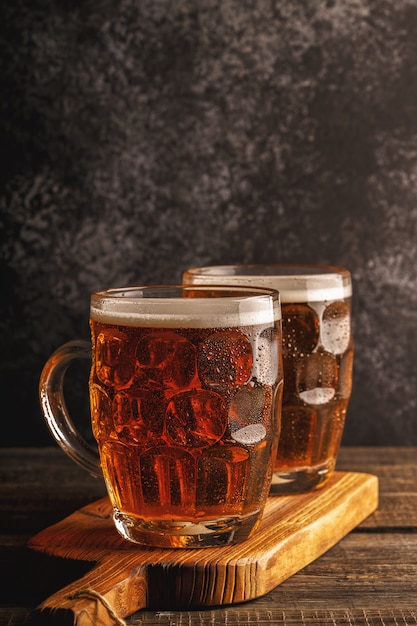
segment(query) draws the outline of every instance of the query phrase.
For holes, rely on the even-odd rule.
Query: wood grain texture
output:
[[[142,609],[124,620],[129,626],[246,626],[254,624],[286,626],[416,626],[417,619],[417,524],[413,525],[417,519],[417,480],[413,480],[417,466],[417,447],[341,447],[337,470],[370,473],[378,476],[380,499],[377,511],[321,556],[263,596],[248,602],[218,607],[183,607],[179,609]],[[51,556],[25,547],[28,538],[80,508],[103,497],[104,489],[101,481],[93,479],[56,448],[0,448],[0,571],[4,573],[0,590],[0,626],[28,626],[35,607],[48,597],[84,575],[94,564]]]
[[[256,610],[243,608],[238,611],[232,609],[175,613],[162,613],[156,614],[148,612],[139,614],[128,621],[128,626],[252,626],[256,624],[262,626],[268,625],[285,626],[414,626],[417,622],[417,611],[413,609],[406,609],[395,610],[388,608],[360,609],[329,609],[323,608],[318,610],[310,608],[301,609],[295,608],[285,609],[273,608],[262,610]]]
[[[184,607],[215,606],[239,603],[263,596],[328,550],[376,509],[378,502],[378,481],[376,476],[362,473],[336,472],[326,487],[316,492],[295,496],[269,497],[260,528],[251,539],[238,545],[200,550],[166,550],[136,546],[123,540],[114,529],[108,500],[103,499],[84,508],[30,539],[29,544],[31,548],[61,557],[93,561],[99,564],[81,579],[54,594],[41,605],[42,614],[59,609],[74,613],[73,623],[82,626],[89,623],[108,625],[115,623],[111,611],[120,617],[125,617],[146,606],[160,610]],[[84,598],[86,591],[97,593],[103,602],[94,597]]]

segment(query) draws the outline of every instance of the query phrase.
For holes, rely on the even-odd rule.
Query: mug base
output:
[[[223,546],[241,542],[249,538],[259,524],[262,512],[258,510],[246,516],[228,517],[211,520],[186,521],[168,520],[146,520],[114,510],[113,517],[115,525],[121,536],[132,542],[149,546],[167,548],[198,548]]]
[[[333,472],[335,463],[331,462],[317,466],[306,468],[294,468],[288,471],[282,470],[275,470],[273,474],[270,491],[270,495],[287,495],[312,491],[317,489],[323,487]]]

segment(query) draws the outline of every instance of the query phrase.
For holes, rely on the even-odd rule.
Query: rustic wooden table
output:
[[[264,624],[301,625],[417,625],[417,448],[355,448],[342,448],[337,469],[375,474],[379,477],[380,501],[378,510],[325,554],[261,598],[242,604],[210,609],[174,611],[140,611],[126,620],[128,625],[180,626]],[[103,496],[104,488],[100,480],[92,478],[56,448],[0,449],[0,501],[1,513],[0,568],[2,575],[0,598],[0,625],[11,626],[29,624],[32,610],[48,596],[87,571],[88,564],[60,559],[29,550],[26,546],[28,538],[85,505]]]

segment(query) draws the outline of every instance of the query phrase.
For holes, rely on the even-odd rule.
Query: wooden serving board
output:
[[[113,525],[109,500],[105,498],[85,507],[30,539],[29,546],[33,549],[52,555],[96,563],[92,570],[83,577],[51,596],[39,606],[36,613],[39,623],[73,624],[79,626],[108,626],[123,623],[122,619],[142,608],[167,609],[223,605],[251,600],[265,594],[328,550],[375,510],[378,504],[378,480],[376,476],[362,473],[335,472],[325,487],[317,491],[298,495],[269,496],[261,524],[253,537],[240,544],[215,548],[193,549],[167,549],[143,547],[126,541],[119,536]]]

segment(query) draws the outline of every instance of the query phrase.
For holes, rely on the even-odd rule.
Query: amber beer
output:
[[[343,432],[347,408],[351,391],[353,356],[353,349],[350,326],[350,296],[339,300],[331,300],[290,304],[283,304],[283,354],[285,377],[282,420],[283,425],[276,464],[276,468],[281,476],[290,476],[293,470],[303,473],[299,477],[301,487],[319,486],[328,478],[335,466]],[[280,483],[278,475],[275,482]]]
[[[323,485],[334,469],[344,428],[346,412],[351,392],[352,379],[353,347],[351,328],[351,277],[346,269],[324,266],[238,265],[234,266],[217,266],[189,269],[184,275],[184,282],[196,284],[219,283],[269,286],[279,290],[281,299],[283,344],[284,384],[281,431],[274,473],[272,491],[278,493],[305,491]]]
[[[92,296],[91,323],[93,358],[90,380],[90,395],[93,429],[99,448],[102,469],[113,506],[115,523],[122,535],[131,540],[153,545],[172,546],[215,545],[246,538],[257,525],[269,491],[279,432],[282,382],[280,313],[276,300],[271,310],[271,296],[260,295],[256,290],[214,290],[187,288],[181,298],[134,298],[134,293],[115,298]]]

